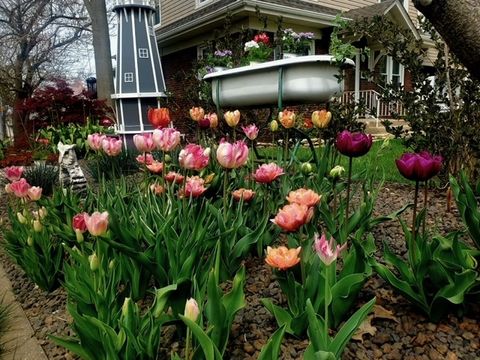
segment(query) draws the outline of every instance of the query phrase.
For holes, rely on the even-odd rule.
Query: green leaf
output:
[[[286,324],[275,331],[265,346],[263,346],[258,358],[258,360],[275,360],[279,359],[279,354],[281,346],[282,340],[284,336],[286,328]]]
[[[96,360],[97,358],[93,353],[89,351],[81,345],[79,341],[74,339],[68,338],[62,338],[52,335],[48,335],[48,338],[60,346],[61,346],[81,357],[82,359],[89,360]],[[93,349],[91,350],[97,352],[99,349]]]
[[[202,328],[196,323],[191,320],[180,314],[179,316],[182,321],[186,324],[199,343],[205,356],[206,360],[223,360],[221,354],[218,349]]]
[[[310,300],[311,299],[307,299],[306,306],[306,311],[308,319],[308,333],[314,353],[323,350],[327,350],[329,346],[330,339],[328,334],[325,334],[324,324],[323,320],[319,320]]]
[[[279,327],[285,326],[286,332],[293,335],[294,334],[290,326],[292,320],[292,316],[289,312],[282,308],[278,306],[273,304],[273,303],[270,299],[264,298],[260,300],[265,307],[275,318]]]
[[[359,327],[368,314],[372,309],[375,303],[376,299],[374,298],[365,304],[350,317],[343,325],[338,332],[333,340],[329,345],[329,351],[334,354],[336,358],[340,358],[343,352],[345,347],[348,343],[355,332]]]

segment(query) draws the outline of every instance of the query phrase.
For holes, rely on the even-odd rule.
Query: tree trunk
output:
[[[475,79],[480,80],[480,68],[479,64],[480,54],[480,0],[414,0],[415,7],[429,20],[448,45],[450,49],[458,58]]]
[[[111,104],[111,96],[114,92],[113,79],[113,74],[111,60],[110,40],[105,0],[85,0],[84,2],[91,19],[92,25],[93,43],[97,85],[97,94],[99,99],[105,99],[110,106]]]

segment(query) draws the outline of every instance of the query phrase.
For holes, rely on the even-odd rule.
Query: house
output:
[[[312,32],[314,35],[309,54],[327,54],[335,18],[340,12],[345,20],[361,17],[385,16],[412,32],[417,40],[422,37],[417,28],[417,11],[414,7],[412,0],[389,0],[385,1],[371,0],[238,0],[157,0],[157,23],[155,27],[166,81],[167,90],[181,94],[185,79],[179,75],[183,70],[191,68],[193,60],[202,57],[206,42],[214,39],[214,30],[223,27],[227,13],[231,17],[230,31],[234,33],[246,28],[259,31],[267,31],[273,38],[278,26],[278,18],[282,17],[282,28],[292,28],[298,32]],[[398,62],[386,55],[383,49],[376,44],[369,42],[370,54],[363,62],[358,54],[355,59],[357,66],[346,76],[344,101],[363,99],[368,105],[377,112],[376,117],[388,116],[388,106],[379,102],[377,90],[372,82],[362,76],[362,70],[368,69],[379,73],[385,82],[394,82],[403,84],[407,90],[412,88],[408,74]],[[267,19],[266,26],[257,15],[258,10]]]

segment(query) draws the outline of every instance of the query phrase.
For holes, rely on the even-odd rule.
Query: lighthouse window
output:
[[[146,48],[139,48],[138,50],[139,54],[139,58],[148,58],[148,49]]]
[[[133,72],[127,72],[125,73],[124,74],[124,82],[133,82]]]

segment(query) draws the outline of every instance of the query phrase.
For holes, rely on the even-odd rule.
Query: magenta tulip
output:
[[[10,192],[12,192],[15,196],[20,198],[24,198],[28,196],[28,190],[29,190],[31,186],[24,177],[20,179],[11,183],[9,187]]]
[[[346,156],[353,157],[359,157],[366,154],[370,149],[372,145],[372,136],[360,132],[352,133],[346,130],[337,135],[337,136],[335,145],[339,152]]]
[[[86,231],[87,231],[87,226],[85,222],[85,216],[88,216],[88,213],[84,212],[83,212],[75,215],[72,220],[72,226],[74,230],[77,230],[83,233]]]
[[[179,162],[180,166],[186,169],[193,170],[201,170],[208,165],[209,161],[210,148],[205,149],[199,145],[193,144],[188,144],[185,148],[180,151],[179,156]]]
[[[13,166],[5,168],[5,177],[11,182],[13,182],[19,180],[22,176],[24,168],[20,166],[21,167],[16,166]]]
[[[439,173],[441,169],[443,157],[437,155],[433,155],[426,151],[418,153],[405,153],[398,159],[396,161],[397,168],[404,177],[410,180],[419,181],[426,181]]]
[[[247,162],[248,158],[249,151],[247,146],[244,141],[238,141],[232,144],[222,139],[220,144],[217,149],[216,156],[217,154],[217,159],[221,166],[228,169],[234,169],[243,166]]]

